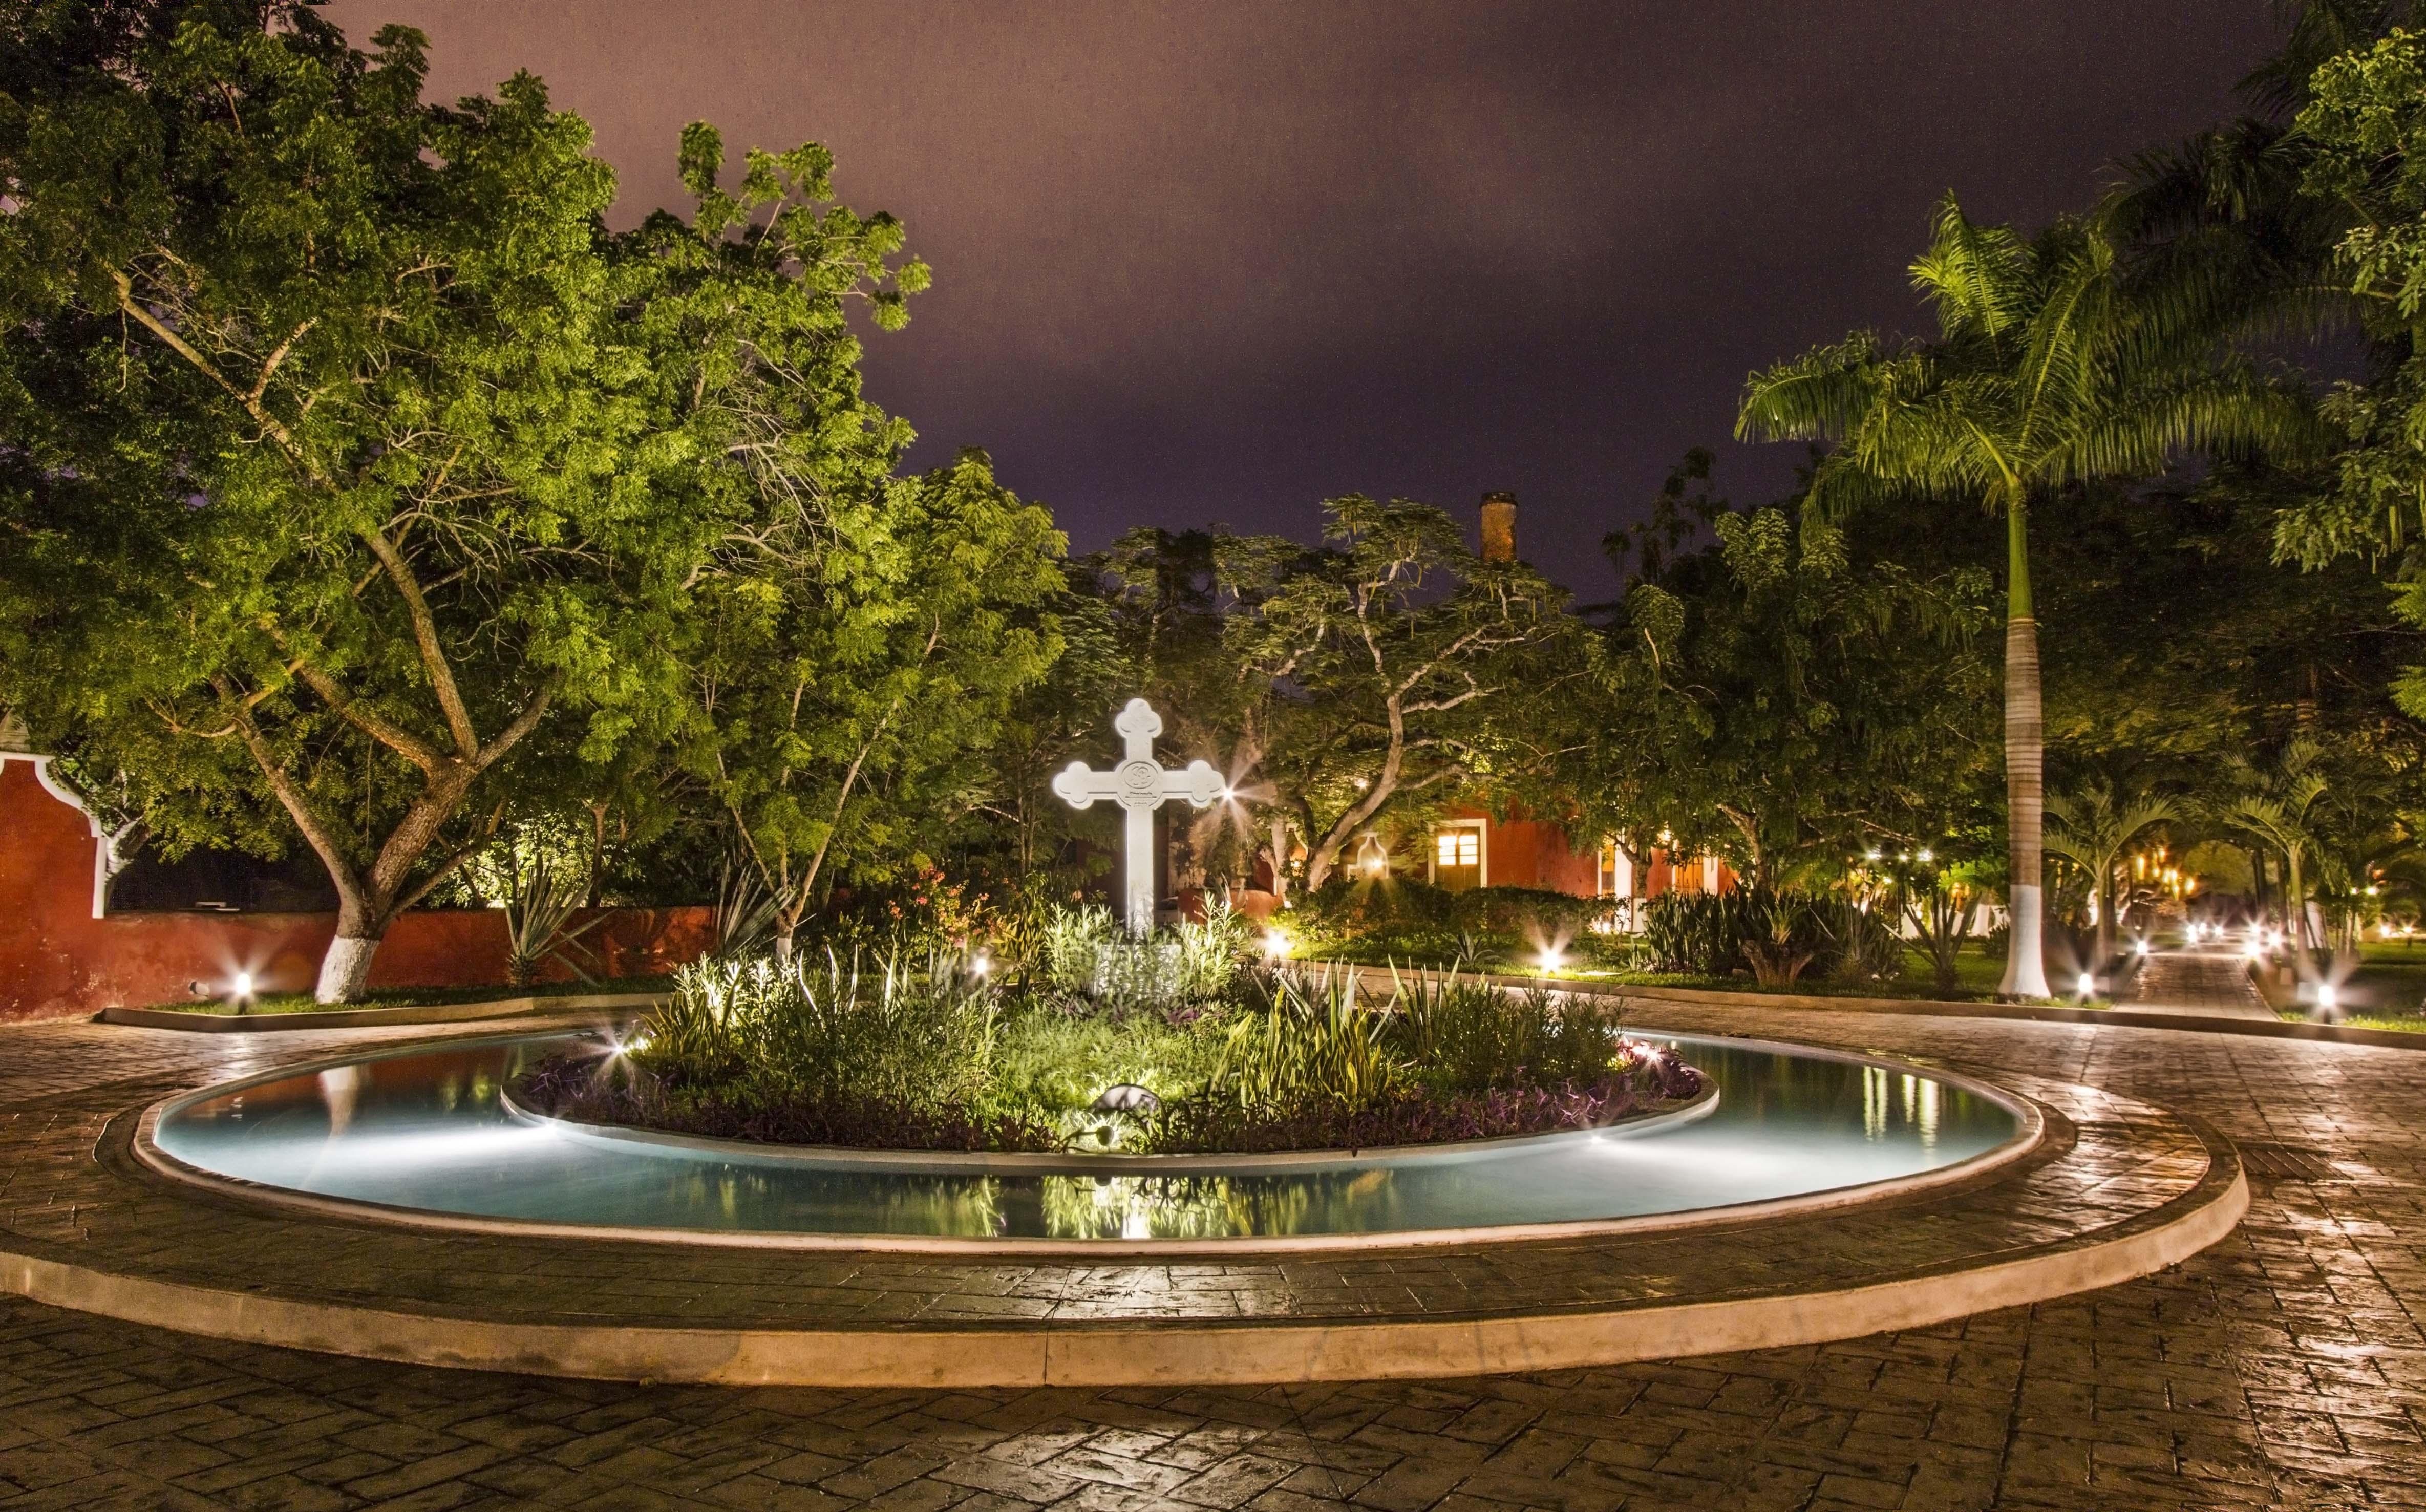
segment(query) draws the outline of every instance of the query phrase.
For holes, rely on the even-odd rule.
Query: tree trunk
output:
[[[2037,637],[2028,571],[2026,508],[2021,498],[2009,500],[2009,614],[2006,656],[2004,725],[2009,810],[2009,956],[1999,992],[2006,998],[2048,998],[2044,963],[2043,819],[2044,728]]]
[[[2110,858],[2098,875],[2098,920],[2095,940],[2096,960],[2093,971],[2103,971],[2115,956],[2116,926],[2113,876],[2113,858]]]
[[[2285,906],[2287,920],[2286,936],[2298,970],[2304,976],[2308,971],[2307,948],[2309,935],[2306,898],[2300,855],[2295,849],[2286,849],[2287,896]]]
[[[1270,819],[1272,890],[1277,905],[1285,905],[1287,897],[1286,875],[1288,825],[1286,816],[1276,810]]]
[[[380,917],[349,889],[342,893],[335,936],[324,955],[315,991],[315,1003],[333,1005],[358,1001],[364,991],[370,968],[391,919]]]
[[[1754,815],[1730,805],[1719,804],[1718,811],[1734,825],[1746,841],[1747,861],[1746,874],[1753,886],[1767,890],[1772,883],[1771,861],[1761,844],[1757,824]]]

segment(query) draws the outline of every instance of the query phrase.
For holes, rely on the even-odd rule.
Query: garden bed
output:
[[[1124,1130],[1149,1161],[1208,1153],[1250,1155],[1475,1144],[1618,1126],[1696,1108],[1711,1101],[1715,1088],[1693,1068],[1668,1059],[1648,1076],[1614,1075],[1590,1086],[1520,1087],[1444,1096],[1418,1090],[1353,1106],[1318,1099],[1287,1110],[1174,1101],[1166,1118],[1139,1120]],[[572,1123],[782,1147],[1015,1154],[1079,1154],[1093,1159],[1123,1160],[1120,1145],[1058,1135],[1036,1120],[1006,1113],[990,1117],[869,1099],[829,1102],[679,1097],[640,1070],[602,1076],[598,1060],[557,1056],[518,1079],[509,1091],[518,1109]]]
[[[619,1046],[591,1058],[557,1057],[524,1075],[511,1093],[520,1105],[551,1118],[771,1145],[1002,1153],[1241,1153],[1443,1144],[1606,1127],[1669,1109],[1701,1093],[1704,1078],[1662,1051],[1624,1038],[1617,1004],[1433,974],[1376,994],[1355,971],[1244,967],[1253,945],[1246,925],[1226,915],[1147,941],[1132,941],[1099,910],[1063,910],[1048,924],[1017,984],[939,951],[876,958],[709,963],[685,970],[671,997]]]
[[[546,1114],[523,1105],[513,1094],[529,1086],[527,1080],[513,1083],[500,1101],[507,1111],[519,1118],[543,1118],[568,1137],[611,1144],[637,1144],[713,1152],[734,1160],[781,1163],[793,1161],[927,1174],[1175,1176],[1308,1170],[1350,1163],[1361,1168],[1407,1161],[1510,1152],[1572,1134],[1635,1136],[1697,1121],[1717,1111],[1722,1096],[1717,1083],[1704,1075],[1695,1093],[1610,1123],[1593,1127],[1437,1143],[1387,1146],[1335,1146],[1282,1151],[1181,1154],[1053,1151],[972,1151],[793,1144],[682,1133],[630,1123],[601,1124]]]

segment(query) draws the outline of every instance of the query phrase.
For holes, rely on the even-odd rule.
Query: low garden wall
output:
[[[224,984],[238,971],[251,973],[259,992],[309,990],[335,926],[334,913],[251,914],[189,912],[94,915],[96,838],[86,815],[44,788],[32,760],[0,758],[0,1021],[86,1016],[105,1008],[187,999],[190,983]],[[480,986],[504,983],[509,939],[501,909],[408,912],[392,926],[370,971],[371,988]],[[705,908],[616,910],[580,941],[596,957],[591,973],[604,977],[655,974],[701,955],[713,943],[713,911]],[[553,960],[541,974],[542,980],[569,980],[574,973]]]

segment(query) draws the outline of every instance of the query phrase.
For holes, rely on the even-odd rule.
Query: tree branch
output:
[[[407,607],[417,646],[461,758],[478,761],[481,748],[450,665],[440,643],[434,617],[408,563],[381,530],[371,528],[361,531],[361,537],[396,583]]]
[[[364,904],[364,888],[345,858],[336,839],[295,785],[252,721],[250,710],[224,677],[214,677],[212,685],[231,710],[232,719],[243,736],[246,747],[280,801],[321,860],[340,895],[359,909]]]
[[[323,670],[299,657],[293,664],[297,675],[346,720],[400,754],[425,771],[434,773],[447,759],[440,751],[410,732],[364,707]]]
[[[194,347],[134,297],[131,278],[115,267],[111,271],[121,311],[143,326],[197,370],[222,389],[299,464],[303,460],[289,430],[262,406],[258,389],[250,394],[236,387]]]

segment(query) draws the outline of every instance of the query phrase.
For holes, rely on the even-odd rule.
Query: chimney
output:
[[[1483,495],[1480,507],[1480,557],[1487,562],[1513,562],[1516,558],[1515,539],[1516,500],[1512,492],[1496,491]]]

